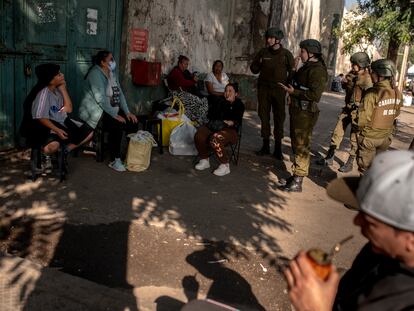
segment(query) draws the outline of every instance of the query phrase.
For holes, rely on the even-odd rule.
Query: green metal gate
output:
[[[34,69],[39,63],[52,62],[61,65],[61,70],[65,75],[68,85],[69,92],[74,103],[76,113],[82,90],[83,77],[91,64],[91,58],[98,50],[105,49],[113,51],[115,56],[119,57],[121,37],[122,12],[123,0],[0,0],[0,149],[13,148],[19,140],[18,131],[22,117],[22,105],[25,97],[36,82]]]

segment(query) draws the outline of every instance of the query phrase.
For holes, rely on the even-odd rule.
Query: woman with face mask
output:
[[[114,73],[116,66],[112,53],[108,51],[100,51],[93,59],[93,65],[89,70],[85,77],[84,93],[79,110],[80,118],[93,128],[96,128],[99,122],[102,122],[103,129],[109,133],[108,139],[111,161],[108,166],[117,171],[125,171],[126,169],[121,160],[120,154],[123,131],[132,132],[136,130],[136,126],[134,126],[138,121],[136,116],[130,112],[124,95]]]

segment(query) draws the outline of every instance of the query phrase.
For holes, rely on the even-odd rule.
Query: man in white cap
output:
[[[363,177],[347,177],[334,180],[327,188],[328,195],[336,200],[358,209],[358,213],[354,219],[354,224],[361,228],[361,232],[369,241],[358,254],[351,267],[342,278],[338,286],[339,276],[334,267],[326,282],[318,277],[309,263],[304,252],[300,252],[285,271],[291,301],[296,310],[318,311],[331,310],[362,310],[367,311],[376,310],[414,310],[414,153],[410,151],[389,151],[378,155],[374,160],[371,167]]]

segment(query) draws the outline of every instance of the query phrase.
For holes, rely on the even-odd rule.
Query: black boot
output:
[[[335,145],[331,145],[325,157],[326,158],[320,159],[316,162],[319,165],[330,166],[333,164],[333,160],[336,148],[336,146]]]
[[[338,169],[340,172],[344,172],[344,173],[352,171],[353,167],[353,163],[355,158],[355,156],[349,156],[349,157],[346,163],[343,165]]]
[[[263,145],[261,149],[257,151],[256,150],[256,155],[261,156],[270,154],[270,144],[269,139],[263,139]]]
[[[296,176],[294,175],[290,182],[288,182],[285,186],[281,187],[282,192],[283,191],[290,192],[302,192],[302,188],[303,176]]]
[[[273,155],[277,160],[283,160],[282,148],[282,144],[281,140],[275,140],[275,143]]]

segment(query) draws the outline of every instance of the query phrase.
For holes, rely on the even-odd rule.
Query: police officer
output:
[[[339,147],[343,139],[345,131],[349,124],[351,124],[351,131],[350,136],[351,148],[347,162],[340,167],[338,171],[345,172],[350,172],[353,168],[353,163],[356,156],[357,146],[358,116],[358,107],[361,101],[363,94],[368,88],[372,87],[372,83],[369,71],[370,59],[368,55],[364,52],[357,52],[351,56],[350,60],[352,65],[352,70],[346,75],[345,80],[342,85],[346,92],[345,99],[345,105],[338,117],[337,123],[332,135],[329,149],[325,158],[317,161],[318,165],[332,165],[335,151],[337,147]]]
[[[358,139],[357,162],[359,170],[362,174],[369,167],[373,159],[377,153],[387,150],[391,143],[391,138],[395,120],[399,113],[403,102],[402,95],[396,88],[394,79],[396,74],[396,69],[394,64],[391,60],[385,59],[381,59],[371,63],[371,76],[374,86],[367,91],[363,98],[358,112],[359,116],[358,122],[359,130]]]
[[[308,175],[310,160],[310,152],[312,132],[318,118],[319,110],[317,105],[325,88],[328,78],[327,69],[322,57],[321,45],[319,41],[312,39],[308,39],[300,42],[300,57],[304,65],[293,75],[293,85],[281,85],[283,89],[289,93],[290,103],[289,109],[290,117],[290,130],[292,149],[294,154],[293,173],[291,177],[287,179],[286,184],[281,187],[282,191],[297,192],[301,192],[303,178]]]
[[[260,50],[255,57],[250,67],[252,73],[256,74],[260,73],[258,80],[258,114],[261,120],[261,135],[263,139],[263,147],[255,153],[258,155],[263,155],[270,154],[270,143],[269,139],[271,130],[270,123],[270,112],[273,111],[274,127],[274,135],[275,143],[274,156],[278,159],[283,160],[282,150],[283,128],[285,117],[285,102],[286,92],[277,84],[280,82],[286,84],[290,83],[294,68],[294,59],[292,54],[286,49],[280,43],[284,36],[283,32],[276,28],[270,28],[265,32],[267,47]]]

